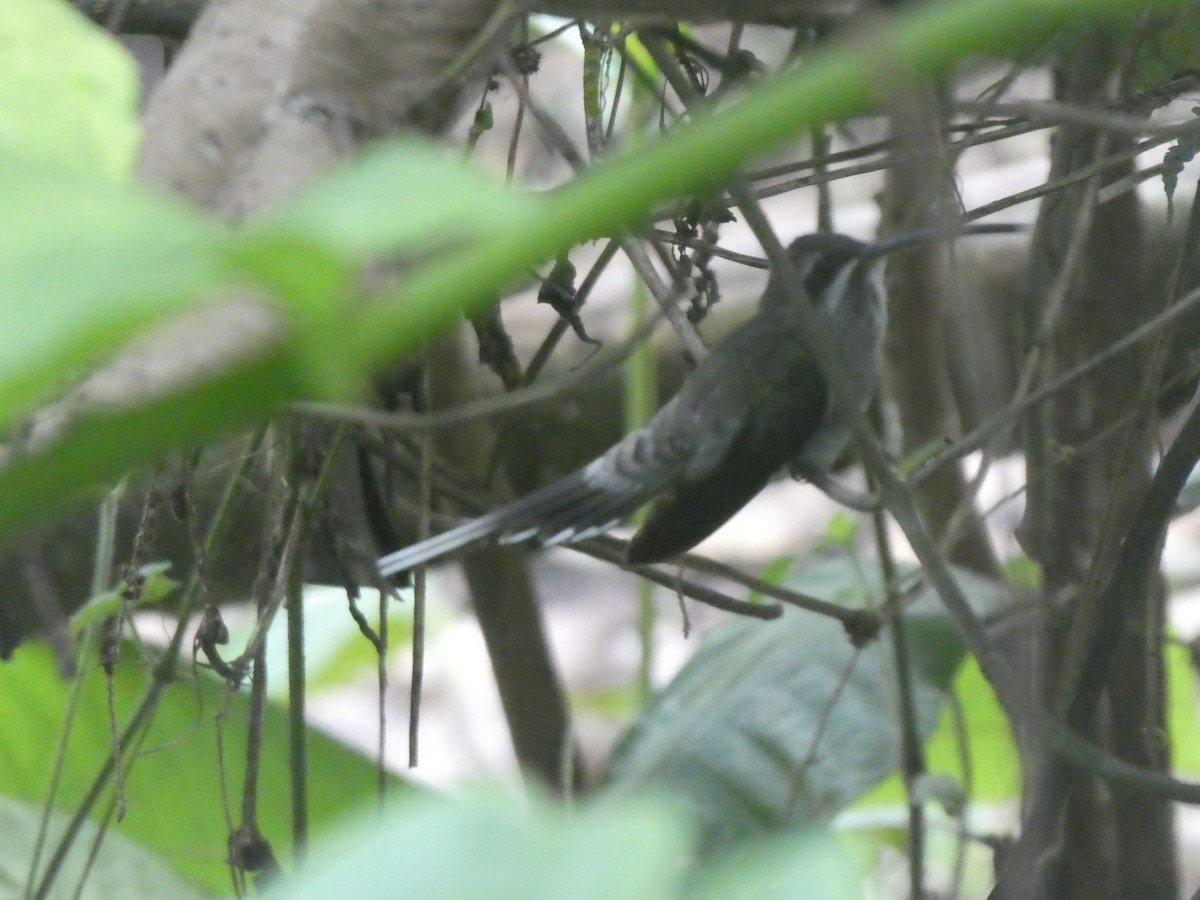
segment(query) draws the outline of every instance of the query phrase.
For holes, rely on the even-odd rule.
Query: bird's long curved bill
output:
[[[1026,225],[1014,223],[969,223],[942,227],[932,227],[893,235],[878,239],[866,245],[859,258],[859,265],[869,265],[883,256],[910,246],[932,240],[977,235],[1011,234],[1029,231]]]

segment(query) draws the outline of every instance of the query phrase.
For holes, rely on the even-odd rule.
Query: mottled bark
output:
[[[1147,488],[1157,381],[1152,347],[1142,346],[1116,358],[1025,417],[1028,504],[1020,535],[1025,550],[1038,562],[1043,577],[1039,665],[1031,674],[1048,703],[1089,739],[1147,767],[1163,770],[1167,762],[1163,749],[1144,746],[1143,735],[1162,732],[1161,592],[1149,583],[1124,599],[1124,608],[1105,612],[1098,603],[1132,512]],[[1016,854],[1004,871],[998,896],[1064,898],[1174,897],[1174,846],[1169,803],[1114,791],[1087,773],[1046,758],[1046,749],[1026,740],[1023,749],[1027,775],[1023,832]],[[1102,205],[1095,204],[1096,183],[1088,182],[1056,192],[1044,201],[1035,234],[1025,351],[1043,382],[1094,356],[1163,305],[1141,292],[1142,224],[1136,193],[1126,193]],[[1126,39],[1095,32],[1082,36],[1064,56],[1057,78],[1058,98],[1080,104],[1105,102],[1120,82],[1128,52]],[[1050,179],[1125,148],[1125,138],[1067,125],[1054,136]],[[1099,628],[1118,628],[1122,636],[1108,665],[1113,679],[1098,706],[1076,715],[1081,672]],[[1109,170],[1105,180],[1126,176],[1132,167]]]

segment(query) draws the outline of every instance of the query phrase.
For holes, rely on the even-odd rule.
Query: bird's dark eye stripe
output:
[[[811,301],[816,302],[835,279],[844,261],[832,258],[828,256],[822,256],[817,260],[804,280],[804,287]]]

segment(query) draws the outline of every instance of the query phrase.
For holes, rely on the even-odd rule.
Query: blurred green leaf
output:
[[[544,211],[538,196],[527,191],[511,189],[430,141],[408,138],[379,144],[317,182],[250,229],[258,234],[295,232],[304,235],[341,254],[367,256],[400,251],[439,251],[467,240],[489,239],[521,226],[522,221]]]
[[[862,868],[845,849],[841,841],[826,831],[812,830],[799,834],[761,840],[735,851],[729,857],[699,871],[685,895],[688,900],[843,900],[854,900],[863,896],[860,872]]]
[[[972,659],[958,671],[954,688],[962,713],[970,760],[969,799],[973,802],[993,802],[1012,801],[1020,795],[1019,761],[1007,719],[994,694]],[[1182,775],[1200,775],[1200,717],[1194,673],[1186,647],[1171,642],[1166,649],[1168,720],[1174,770]],[[967,778],[950,712],[946,709],[937,729],[926,746],[926,764],[931,773],[942,773],[966,786]],[[898,777],[892,777],[862,798],[857,805],[861,807],[906,803],[903,787]]]
[[[10,427],[15,418],[113,352],[121,344],[228,281],[221,250],[225,230],[175,202],[141,190],[109,185],[0,159],[0,272],[4,273],[3,290],[10,302],[0,303],[0,428]]]
[[[779,557],[767,564],[759,575],[762,580],[774,585],[781,585],[789,572],[797,565],[797,560],[793,555]],[[764,595],[757,591],[751,591],[747,596],[747,600],[754,603],[771,602]]]
[[[1036,589],[1040,581],[1040,571],[1037,563],[1027,555],[1021,554],[1005,561],[1003,565],[1004,573],[1007,580],[1016,587],[1031,589]]]
[[[276,900],[326,900],[331,897],[350,897],[359,900],[404,896],[432,900],[563,900],[612,900],[616,898],[669,898],[680,878],[680,862],[687,848],[686,829],[665,807],[642,800],[628,804],[595,804],[571,813],[551,808],[535,797],[530,803],[498,794],[473,793],[458,801],[423,797],[394,805],[386,814],[365,817],[313,852],[300,873],[278,884],[267,896]]]
[[[121,833],[109,833],[104,838],[101,851],[89,872],[81,855],[76,855],[64,869],[55,889],[46,894],[52,900],[63,900],[77,896],[83,900],[107,900],[118,897],[132,900],[160,900],[169,896],[173,900],[198,900],[215,896],[180,878],[165,861]],[[0,796],[0,832],[5,836],[0,845],[0,883],[4,897],[24,896],[15,889],[26,882],[42,819],[42,810]],[[66,815],[54,814],[50,820],[48,833],[52,838],[62,832],[67,823]],[[97,840],[98,827],[88,822],[83,828],[81,838],[84,843],[90,844]],[[80,894],[75,894],[75,887],[82,881],[83,886]]]
[[[194,681],[184,671],[180,680],[167,687],[146,740],[142,743],[126,783],[127,815],[114,829],[155,853],[184,878],[213,892],[228,893],[230,882],[226,862],[228,833],[221,798],[226,796],[236,809],[243,779],[247,706],[244,693],[232,696],[223,731],[225,778],[222,782],[217,757],[217,716],[227,698],[224,684],[203,673]],[[6,724],[0,737],[0,768],[4,795],[30,803],[42,803],[47,795],[71,687],[59,677],[51,652],[39,643],[29,641],[18,648],[12,661],[0,667],[0,719]],[[317,834],[347,812],[373,804],[377,777],[372,761],[314,730],[308,730],[310,823]],[[83,673],[73,733],[68,740],[58,803],[63,811],[73,810],[108,754],[111,742],[103,671],[95,667]],[[290,841],[289,772],[286,711],[269,705],[264,722],[258,812],[260,827],[285,865]],[[113,690],[119,729],[146,688],[146,662],[126,654],[116,667]],[[86,842],[77,842],[71,854],[72,865],[88,852]],[[403,785],[393,777],[394,789]]]
[[[970,658],[960,669],[954,682],[954,690],[962,712],[969,756],[969,773],[963,766],[963,760],[950,709],[944,709],[937,728],[925,746],[926,766],[930,773],[948,777],[968,790],[968,799],[972,802],[997,802],[1014,800],[1021,790],[1019,762],[1006,717],[974,660]],[[907,801],[903,785],[898,775],[893,775],[855,803],[858,809],[884,805],[906,806]]]
[[[1200,46],[1195,39],[1200,27],[1200,7],[1193,3],[1158,4],[1152,17],[1144,17],[1139,23],[1138,42],[1136,46],[1136,56],[1130,68],[1130,87],[1135,90],[1156,88],[1164,82],[1186,72],[1200,70]]]
[[[123,180],[132,166],[139,137],[137,110],[137,68],[128,54],[111,36],[59,0],[5,0],[0,7],[0,119],[0,167],[8,160],[23,160],[53,169],[62,169],[110,180]],[[5,218],[5,233],[14,225]]]
[[[848,548],[852,546],[858,531],[858,522],[856,517],[844,510],[837,510],[826,525],[824,536],[825,543],[835,547]]]
[[[767,840],[718,859],[689,853],[688,830],[674,810],[652,798],[608,798],[569,811],[552,807],[536,796],[522,801],[496,793],[472,792],[458,799],[427,797],[394,804],[385,814],[363,817],[315,849],[297,875],[276,884],[267,897],[286,900],[347,896],[360,900],[409,896],[430,900],[468,898],[475,900],[577,900],[623,898],[723,900],[838,900],[860,896],[859,868],[842,849],[842,842],[824,831]]]
[[[625,683],[610,687],[585,690],[571,690],[569,699],[571,708],[575,715],[590,714],[621,724],[628,722],[640,709],[645,695],[637,684]]]
[[[1200,701],[1197,696],[1196,680],[1197,676],[1188,648],[1174,641],[1168,641],[1165,651],[1165,660],[1168,704],[1167,719],[1173,769],[1178,773],[1195,777],[1200,776]]]

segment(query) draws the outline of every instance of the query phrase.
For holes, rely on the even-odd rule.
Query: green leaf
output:
[[[933,775],[950,779],[967,790],[969,801],[986,803],[1009,801],[1020,795],[1020,765],[1006,716],[974,660],[970,659],[960,669],[955,680],[954,689],[962,713],[969,754],[969,779],[963,760],[950,709],[945,708],[937,728],[924,747],[927,770]],[[893,775],[855,803],[856,809],[887,805],[905,806],[907,801],[900,776]]]
[[[126,785],[128,813],[114,829],[155,853],[184,878],[211,891],[228,894],[227,832],[221,798],[227,795],[236,808],[244,770],[247,705],[244,693],[232,697],[223,729],[225,779],[222,783],[217,757],[217,716],[227,698],[224,683],[188,668],[166,688],[147,737],[135,758]],[[37,642],[26,642],[0,670],[0,769],[4,775],[1,787],[7,796],[39,805],[45,800],[71,687],[59,677],[51,652]],[[377,776],[373,762],[314,730],[308,730],[309,808],[311,826],[318,834],[349,811],[372,804]],[[68,739],[58,808],[68,812],[77,804],[111,748],[103,671],[95,668],[83,672],[74,730]],[[264,723],[258,813],[261,828],[283,863],[287,863],[290,832],[289,773],[285,711],[268,705]],[[116,668],[113,690],[120,728],[146,688],[145,662],[125,655]],[[87,842],[77,842],[70,858],[74,862],[87,853]]]
[[[51,168],[59,168],[120,181],[130,172],[139,136],[137,120],[137,71],[133,60],[114,39],[60,0],[5,0],[0,6],[0,153],[0,166],[7,159],[21,159]],[[13,230],[13,222],[5,220],[5,232]]]
[[[855,652],[839,623],[788,608],[780,619],[768,623],[739,619],[729,621],[713,632],[676,678],[649,703],[641,718],[623,738],[610,761],[607,780],[620,793],[638,793],[650,787],[669,789],[685,800],[699,823],[705,848],[727,846],[760,834],[822,823],[898,766],[900,738],[894,712],[886,640]],[[938,694],[925,684],[917,691],[921,730],[931,730],[937,717]]]
[[[228,280],[223,255],[224,230],[176,202],[137,189],[123,188],[0,159],[0,270],[4,274],[3,291],[9,302],[0,303],[0,429],[11,426],[15,418],[107,356],[131,337],[187,306]]]
[[[968,789],[970,802],[994,803],[1014,800],[1020,793],[1020,764],[1006,716],[974,660],[969,660],[958,673],[954,688],[961,709],[969,754],[969,784],[950,710],[946,710],[938,727],[926,745],[926,764],[930,772],[950,779]],[[1166,648],[1169,731],[1174,771],[1182,775],[1200,775],[1200,733],[1195,678],[1186,647],[1171,642]],[[892,776],[879,785],[856,804],[859,809],[907,802],[899,776]]]
[[[767,564],[759,574],[760,579],[772,585],[781,585],[787,576],[797,564],[794,556],[789,555],[778,557]],[[747,596],[747,600],[752,603],[773,602],[759,591],[751,591]]]
[[[1008,582],[1017,587],[1033,590],[1037,588],[1040,582],[1040,570],[1037,563],[1027,555],[1019,554],[1004,561],[1003,566],[1004,575]]]
[[[699,822],[706,848],[726,846],[760,834],[820,825],[899,766],[901,747],[887,647],[878,642],[856,655],[838,623],[790,609],[778,620],[768,623],[737,619],[715,631],[680,673],[652,702],[612,755],[607,780],[619,792],[637,793],[652,787],[668,789],[685,799]],[[917,680],[918,730],[927,735],[937,721],[939,695],[930,685]]]
[[[326,900],[331,897],[374,898],[412,897],[424,900],[508,900],[611,900],[615,898],[666,898],[672,896],[680,874],[679,863],[687,847],[685,828],[665,807],[643,800],[629,804],[596,804],[570,814],[550,808],[543,801],[519,802],[508,795],[475,793],[459,801],[423,797],[398,804],[383,815],[366,817],[311,854],[305,868],[267,893],[274,900]]]
[[[398,803],[382,816],[364,816],[312,852],[303,869],[268,892],[268,900],[299,900],[343,896],[364,900],[408,896],[430,900],[468,898],[475,900],[608,900],[612,898],[655,898],[787,900],[839,900],[860,897],[859,870],[833,835],[818,831],[764,841],[716,860],[688,853],[687,830],[673,810],[651,798],[609,798],[569,811],[551,807],[537,796],[523,802],[494,792],[472,792],[459,799],[428,797]],[[682,866],[690,860],[701,864],[688,871]]]
[[[1165,659],[1168,703],[1167,716],[1173,769],[1178,773],[1195,777],[1200,775],[1200,718],[1196,684],[1196,672],[1187,647],[1171,640],[1165,647]]]
[[[876,642],[856,652],[838,622],[790,608],[776,621],[732,620],[714,631],[676,678],[650,702],[642,717],[621,740],[610,761],[608,780],[618,792],[639,792],[649,786],[663,787],[681,796],[696,815],[706,848],[734,844],[754,835],[822,824],[899,767],[901,740],[890,633],[886,628]],[[928,738],[938,721],[943,697],[965,652],[947,616],[928,592],[913,601],[906,617],[919,734]],[[848,606],[861,606],[878,594],[879,572],[843,558],[808,564],[788,586]],[[954,573],[974,606],[990,610],[1008,596],[1005,587],[963,572]]]
[[[534,194],[509,188],[429,141],[410,138],[377,144],[343,167],[323,178],[252,228],[252,233],[298,232],[342,254],[368,256],[400,251],[439,250],[468,239],[477,240],[512,234],[525,219],[542,211],[543,206]]]
[[[844,510],[838,510],[830,519],[825,528],[824,541],[828,546],[846,548],[852,547],[858,531],[858,523],[857,518]]]
[[[827,831],[814,830],[795,835],[762,840],[738,849],[717,864],[699,871],[685,895],[688,900],[815,900],[853,900],[862,896],[860,869],[837,838]]]
[[[1129,69],[1131,90],[1154,89],[1180,74],[1200,69],[1200,47],[1196,39],[1200,23],[1200,7],[1192,3],[1156,4],[1153,15],[1142,19],[1133,47],[1137,55]]]
[[[165,861],[120,833],[110,833],[104,837],[101,850],[90,871],[86,871],[82,856],[78,855],[66,866],[58,883],[59,887],[48,894],[49,898],[67,898],[73,896],[74,887],[86,876],[84,887],[78,896],[84,900],[102,900],[119,897],[129,900],[158,900],[169,897],[173,900],[199,900],[217,895],[202,890],[179,877]],[[5,836],[0,845],[0,885],[4,885],[3,896],[18,896],[9,888],[26,883],[42,818],[41,809],[0,797],[0,832]],[[50,820],[49,833],[52,837],[62,832],[67,822],[66,815],[54,814]],[[88,822],[82,830],[81,840],[89,845],[97,839],[98,827]]]

